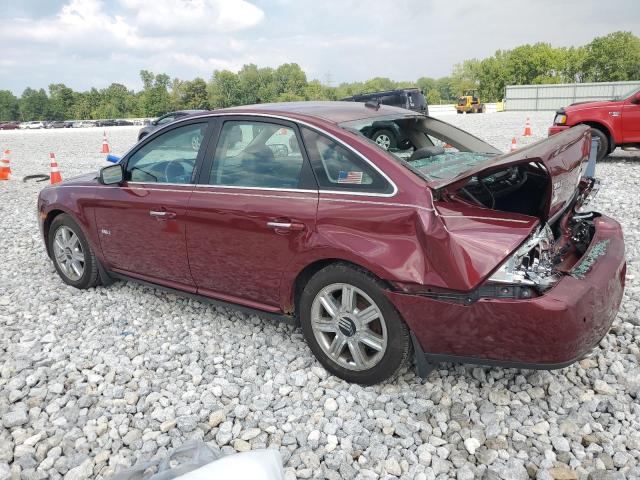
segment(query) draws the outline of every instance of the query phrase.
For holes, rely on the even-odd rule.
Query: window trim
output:
[[[200,174],[196,180],[196,186],[201,187],[232,189],[263,190],[291,192],[309,192],[318,193],[318,186],[310,159],[307,154],[299,127],[295,121],[283,118],[279,118],[269,115],[227,113],[223,119],[219,119],[207,149],[206,154]],[[302,186],[295,188],[265,187],[232,185],[216,185],[209,182],[211,173],[214,167],[216,150],[221,139],[221,135],[225,122],[270,123],[293,130],[299,145],[303,161],[300,173],[300,182]],[[224,115],[215,115],[219,117]]]
[[[201,147],[196,159],[190,182],[186,183],[154,182],[145,182],[125,180],[123,186],[131,184],[138,185],[172,185],[191,186],[195,185],[195,180],[198,176],[202,166],[204,155],[207,150],[212,134],[214,130],[213,125],[217,121],[214,119],[206,119],[206,117],[199,117],[176,123],[172,122],[165,125],[146,136],[125,153],[120,163],[122,164],[125,177],[130,159],[141,149],[158,137],[177,128],[185,127],[192,124],[206,124],[206,130],[201,143]]]
[[[178,120],[174,123],[168,124],[157,129],[143,139],[142,142],[147,141],[159,134],[171,126],[184,124],[193,120],[194,121],[205,119],[213,126],[205,153],[206,153],[215,139],[216,145],[222,117],[258,117],[282,120],[296,124],[296,129],[299,133],[298,127],[302,125],[319,133],[325,135],[356,154],[369,164],[387,180],[393,188],[392,192],[387,194],[367,192],[348,192],[333,190],[317,190],[319,193],[341,195],[343,195],[390,198],[395,196],[398,192],[398,188],[395,182],[381,169],[373,162],[346,142],[322,128],[302,120],[297,119],[278,114],[257,113],[215,112],[204,112],[184,120]],[[196,186],[201,184],[202,172],[207,170],[207,162],[203,162],[200,166],[200,172],[195,181]],[[145,143],[140,143],[135,145],[123,155],[123,164],[128,157],[138,146],[142,146]],[[307,156],[306,147],[303,155]],[[215,186],[209,185],[209,187],[216,188]],[[267,188],[263,190],[271,190]]]

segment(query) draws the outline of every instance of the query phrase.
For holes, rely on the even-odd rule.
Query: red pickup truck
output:
[[[640,149],[640,88],[636,87],[631,91],[612,100],[591,102],[579,102],[558,110],[555,117],[553,126],[549,127],[549,135],[555,134],[579,124],[585,124],[591,126],[591,134],[600,139],[597,160],[600,160],[612,152],[618,146],[624,149]]]

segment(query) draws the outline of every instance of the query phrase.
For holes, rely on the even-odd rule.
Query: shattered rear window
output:
[[[494,156],[494,154],[473,152],[464,152],[454,151],[406,162],[428,180],[445,180],[453,178],[466,171],[477,164],[481,163]]]

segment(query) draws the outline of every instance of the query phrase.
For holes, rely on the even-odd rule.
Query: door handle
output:
[[[154,217],[158,219],[172,219],[176,217],[176,213],[167,211],[164,210],[160,211],[156,211],[150,210],[152,211],[149,211],[150,216]]]
[[[305,225],[303,223],[295,222],[285,222],[269,221],[267,223],[267,227],[278,230],[301,231],[305,229]]]

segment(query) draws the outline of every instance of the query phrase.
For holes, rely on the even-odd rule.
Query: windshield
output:
[[[480,139],[445,122],[430,117],[389,115],[342,123],[340,126],[367,139],[392,156],[401,164],[427,181],[450,180],[483,163],[489,163],[494,156],[502,152]]]
[[[640,87],[637,87],[637,86],[632,89],[624,94],[615,97],[616,100],[623,100],[628,98],[635,94],[636,92],[640,92]]]

